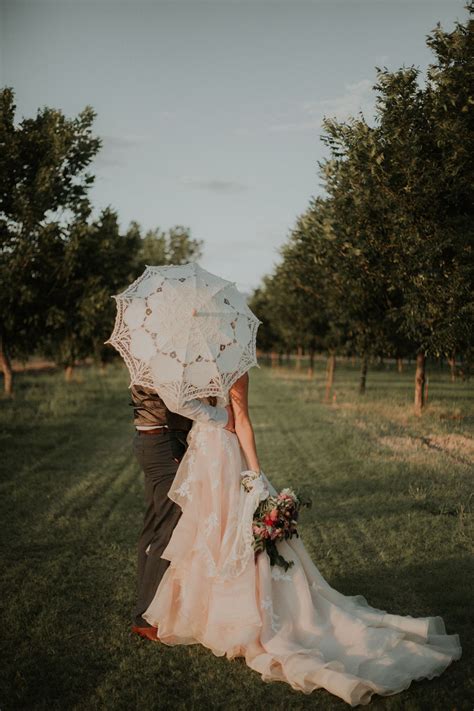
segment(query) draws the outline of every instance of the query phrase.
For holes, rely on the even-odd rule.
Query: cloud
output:
[[[327,117],[334,117],[339,121],[345,120],[351,116],[356,116],[361,110],[366,117],[374,113],[375,99],[372,88],[374,82],[368,79],[364,79],[357,82],[345,84],[345,90],[341,95],[328,99],[322,99],[315,101],[300,103],[301,118],[295,121],[270,125],[269,130],[274,131],[297,131],[316,130],[321,128],[322,118]]]
[[[120,166],[126,164],[126,158],[123,153],[137,147],[146,141],[146,136],[132,134],[114,135],[100,135],[102,142],[102,146],[95,160],[97,164],[105,166]]]
[[[103,143],[104,147],[111,149],[120,148],[118,149],[129,148],[136,145],[142,143],[145,139],[145,137],[141,135],[127,134],[129,135],[106,135],[102,136]]]
[[[207,190],[218,193],[235,193],[242,192],[249,189],[249,186],[239,182],[214,179],[208,180],[183,176],[181,179],[182,183],[196,189]]]

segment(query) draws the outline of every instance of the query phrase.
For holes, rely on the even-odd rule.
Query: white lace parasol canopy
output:
[[[178,406],[188,399],[213,395],[225,397],[233,383],[256,363],[256,333],[261,322],[252,312],[234,282],[230,282],[203,269],[195,261],[184,265],[147,266],[143,274],[124,291],[113,297],[117,304],[117,314],[112,336],[105,342],[114,346],[125,360],[131,376],[131,385],[140,384],[168,395]]]

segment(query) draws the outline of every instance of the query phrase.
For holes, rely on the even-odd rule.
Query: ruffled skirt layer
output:
[[[235,560],[235,537],[241,493],[240,474],[245,466],[237,439],[232,433],[209,426],[194,425],[188,438],[189,448],[179,468],[171,496],[184,510],[164,555],[171,563],[144,617],[148,622],[159,627],[160,640],[168,645],[201,643],[218,656],[243,656],[248,666],[258,672],[264,681],[283,681],[306,694],[321,687],[353,706],[368,704],[373,694],[392,695],[406,689],[412,681],[440,675],[450,663],[462,656],[459,635],[447,634],[442,617],[416,618],[391,614],[370,606],[363,596],[345,596],[331,587],[322,576],[308,554],[301,540],[296,538],[278,544],[281,554],[295,564],[287,571],[270,565],[267,554]]]

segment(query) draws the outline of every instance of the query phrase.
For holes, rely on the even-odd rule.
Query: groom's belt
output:
[[[188,430],[184,430],[172,428],[165,426],[161,426],[156,428],[144,430],[137,430],[139,435],[154,435],[169,432],[183,432],[188,434]]]

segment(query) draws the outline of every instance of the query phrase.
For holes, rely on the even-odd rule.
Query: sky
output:
[[[279,261],[279,250],[312,197],[323,192],[318,164],[328,153],[320,138],[324,115],[342,120],[360,113],[373,125],[377,65],[391,70],[413,65],[420,68],[422,81],[433,56],[424,41],[439,21],[445,30],[453,29],[455,21],[466,22],[465,0],[295,0],[131,1],[109,0],[0,0],[0,86],[14,87],[18,121],[45,106],[59,108],[71,119],[89,104],[98,113],[93,127],[104,143],[90,170],[97,176],[90,194],[95,216],[108,205],[117,210],[122,230],[134,219],[145,229],[182,225],[190,229],[191,237],[205,241],[200,266],[235,282],[244,292],[251,292]]]

